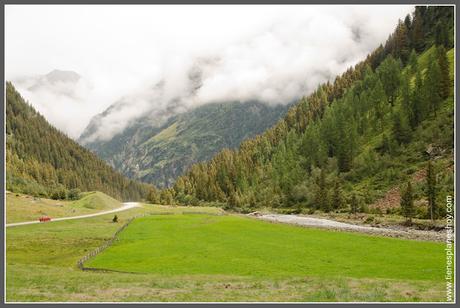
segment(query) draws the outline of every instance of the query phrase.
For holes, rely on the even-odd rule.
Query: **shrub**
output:
[[[52,199],[57,200],[63,200],[67,198],[67,191],[64,186],[60,185],[53,187],[50,194]]]
[[[365,223],[370,223],[374,222],[374,216],[368,216],[364,222]]]
[[[362,203],[361,207],[360,208],[360,212],[365,213],[369,213],[369,208],[367,204],[366,203]]]
[[[80,189],[76,188],[72,189],[68,192],[68,199],[73,200],[77,200],[81,198],[81,193]]]

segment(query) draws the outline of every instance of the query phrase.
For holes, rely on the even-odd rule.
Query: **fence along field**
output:
[[[214,224],[195,223],[196,230],[189,235],[183,236],[184,227],[189,232],[194,219],[202,220],[203,215],[172,215],[193,211],[219,214],[218,208],[193,208],[152,206],[147,205],[118,213],[119,224],[112,223],[113,215],[105,215],[88,219],[64,221],[51,224],[21,226],[7,230],[6,301],[172,301],[374,301],[445,301],[445,283],[440,279],[430,280],[371,278],[355,278],[342,274],[338,276],[319,276],[312,269],[311,273],[288,276],[275,276],[276,272],[263,265],[263,272],[266,276],[243,276],[236,272],[225,274],[203,274],[205,268],[191,268],[202,274],[147,273],[137,274],[99,271],[83,271],[77,267],[77,261],[106,243],[124,223],[137,215],[167,213],[169,215],[156,215],[151,218],[171,222],[190,219],[186,226],[177,229],[170,224],[156,224],[157,228],[165,229],[160,233],[156,233],[161,239],[160,244],[164,246],[167,239],[171,242],[177,254],[178,245],[185,249],[188,244],[195,247],[200,243],[211,248],[208,241],[217,230],[211,229],[200,237],[195,233],[203,233],[203,228]],[[285,240],[277,238],[270,239],[270,234],[257,232],[259,225],[299,230],[289,235],[306,232],[314,236],[335,236],[339,233],[316,230],[257,221],[247,218],[241,220],[232,215],[220,216],[209,215],[209,219],[235,219],[239,221],[237,233],[232,230],[236,242],[226,242],[225,252],[232,257],[245,245],[253,245],[265,256],[275,259],[279,256],[286,258]],[[85,267],[95,267],[90,261],[97,260],[119,244],[125,245],[125,235],[129,235],[137,223],[151,217],[147,216],[134,221],[116,236],[120,239],[94,258],[85,263]],[[418,248],[414,252],[418,255],[425,245],[436,247],[436,243],[427,243],[404,240]],[[207,266],[209,257],[192,255],[195,261]],[[291,260],[295,270],[304,270],[297,260]],[[270,253],[266,250],[273,246],[272,242],[282,245]],[[356,242],[358,234],[348,235],[349,241]],[[256,255],[250,268],[259,266]],[[338,254],[329,254],[332,261],[342,256]],[[232,270],[228,265],[219,264],[222,269]],[[427,256],[433,257],[433,250],[427,249]],[[379,238],[361,235],[371,241]],[[157,258],[162,267],[166,261]],[[298,244],[299,249],[306,251],[305,247]],[[229,229],[221,225],[221,232]],[[225,232],[225,237],[218,237],[225,239],[231,235]],[[244,232],[246,240],[241,241]],[[331,266],[326,261],[323,266]],[[384,268],[388,261],[381,264]],[[165,251],[170,257],[175,256]],[[356,268],[363,266],[357,263]],[[223,258],[220,263],[227,261]]]

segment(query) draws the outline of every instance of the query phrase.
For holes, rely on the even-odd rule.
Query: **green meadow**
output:
[[[442,244],[372,236],[354,233],[328,231],[267,222],[233,215],[219,216],[188,214],[190,215],[164,215],[150,216],[137,219],[119,235],[119,240],[107,250],[88,262],[85,266],[137,273],[152,273],[164,275],[232,275],[266,277],[270,278],[315,276],[328,277],[382,278],[443,281],[444,252]]]
[[[412,241],[275,224],[235,215],[205,215],[201,213],[220,214],[220,209],[198,207],[190,208],[144,205],[143,207],[117,213],[120,222],[113,224],[111,214],[90,218],[6,228],[6,298],[7,302],[50,301],[98,302],[125,301],[179,302],[270,301],[314,302],[321,301],[445,301],[445,283],[443,279],[443,246],[439,243]],[[148,215],[134,220],[119,236],[118,242],[84,265],[127,272],[82,271],[75,266],[79,259],[105,242],[130,218],[138,215]],[[167,213],[171,215],[149,215]]]

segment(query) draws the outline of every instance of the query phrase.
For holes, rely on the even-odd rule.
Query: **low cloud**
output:
[[[82,76],[77,82],[31,89],[18,82],[19,91],[53,124],[75,138],[79,136],[93,116],[102,112],[116,101],[112,108],[97,118],[97,123],[87,141],[108,140],[140,117],[151,116],[153,121],[211,102],[242,101],[256,100],[272,105],[289,103],[310,92],[323,82],[330,80],[361,60],[387,38],[396,26],[397,20],[413,10],[412,6],[389,6],[75,6],[8,6],[6,10],[6,77],[13,80],[39,72],[45,73],[56,68],[70,69]]]

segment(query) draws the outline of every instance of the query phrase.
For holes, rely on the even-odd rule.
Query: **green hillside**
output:
[[[129,177],[151,183],[161,187],[169,186],[193,164],[199,162],[208,160],[219,151],[224,148],[237,148],[242,140],[252,137],[268,128],[284,115],[287,110],[287,106],[280,106],[272,107],[258,102],[211,103],[184,113],[173,116],[158,128],[155,122],[147,116],[133,123],[121,133],[115,136],[109,141],[98,141],[87,143],[83,142],[97,126],[98,118],[105,115],[96,116],[79,140],[87,147],[92,150],[118,170]],[[110,107],[105,113],[110,114]]]
[[[32,106],[27,104],[11,83],[6,83],[6,188],[11,191],[46,197],[65,198],[67,192],[72,189],[78,189],[82,191],[98,190],[118,199],[137,200],[145,197],[150,187],[148,185],[133,181],[126,178],[114,170],[98,157],[69,138],[64,134],[49,124],[44,117],[34,110]]]
[[[47,216],[54,218],[83,215],[90,214],[104,210],[110,210],[121,206],[120,202],[101,192],[90,192],[82,193],[81,199],[73,201],[63,200],[56,200],[44,198],[39,198],[17,193],[8,192],[6,198],[6,215],[7,223],[11,223],[36,220],[42,216]]]
[[[186,175],[177,180],[173,190],[164,191],[161,196],[172,196],[180,204],[196,204],[200,202],[214,202],[235,210],[248,211],[261,207],[286,208],[311,212],[318,210],[326,212],[347,210],[364,211],[390,189],[413,182],[413,198],[417,202],[415,217],[428,218],[426,202],[444,204],[445,195],[453,195],[453,55],[453,7],[417,7],[413,19],[409,17],[399,23],[385,45],[378,48],[365,59],[330,83],[323,84],[312,94],[302,99],[288,111],[286,116],[264,134],[243,142],[238,150],[223,150],[208,162],[193,165]],[[436,177],[428,199],[424,177],[428,167],[428,161],[432,164],[430,179]],[[443,216],[443,207],[439,206],[434,216]]]

